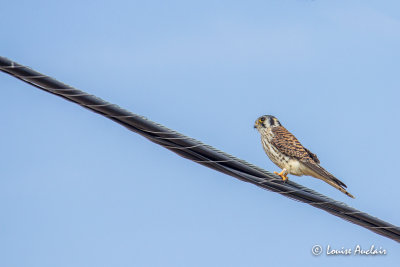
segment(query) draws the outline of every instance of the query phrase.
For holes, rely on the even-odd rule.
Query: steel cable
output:
[[[290,198],[316,207],[355,224],[359,225],[376,233],[394,240],[400,243],[400,228],[349,206],[345,203],[334,200],[315,191],[291,181],[284,182],[277,176],[261,168],[214,148],[199,141],[181,134],[149,120],[144,117],[125,110],[114,104],[109,103],[97,97],[76,89],[6,58],[0,56],[0,70],[46,92],[54,94],[104,116],[141,135],[153,142],[162,146],[185,158],[236,178],[256,185],[260,187],[283,195]]]

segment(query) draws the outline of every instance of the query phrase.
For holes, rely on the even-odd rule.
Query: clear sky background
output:
[[[279,170],[265,155],[253,124],[258,115],[274,114],[305,146],[318,155],[323,166],[347,184],[349,191],[357,197],[353,200],[318,179],[304,177],[289,177],[295,181],[396,225],[400,225],[399,200],[399,137],[400,1],[394,1],[119,1],[3,1],[0,46],[1,55],[181,132],[271,171]],[[396,266],[400,261],[400,244],[305,204],[300,203],[190,162],[94,113],[0,73],[1,100],[0,179],[0,266],[224,266]],[[366,249],[373,245],[387,250],[387,256],[312,256],[311,247],[316,244],[337,248],[353,248],[358,244]]]

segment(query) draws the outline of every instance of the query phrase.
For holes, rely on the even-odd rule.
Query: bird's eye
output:
[[[265,121],[265,117],[263,117],[259,119],[261,120],[259,121],[264,122]]]

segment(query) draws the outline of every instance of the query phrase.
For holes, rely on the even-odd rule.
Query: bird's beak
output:
[[[259,124],[259,121],[257,120],[254,125],[255,130]]]

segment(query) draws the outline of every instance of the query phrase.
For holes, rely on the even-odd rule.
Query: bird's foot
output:
[[[274,172],[275,174],[281,177],[284,182],[286,182],[288,179],[287,175],[286,170],[283,170],[279,173],[275,171]]]

